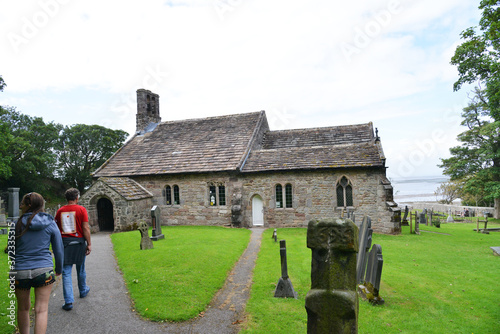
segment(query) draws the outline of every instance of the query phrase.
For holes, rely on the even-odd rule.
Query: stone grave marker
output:
[[[154,205],[151,210],[152,224],[152,235],[150,238],[151,240],[156,241],[162,239],[166,238],[165,237],[162,233],[161,228],[161,217],[160,210],[159,206]]]
[[[308,223],[307,238],[307,246],[312,251],[311,274],[311,289],[306,295],[305,306],[308,317],[307,334],[332,333],[358,333],[358,295],[356,291],[356,254],[359,248],[358,227],[349,219],[332,219],[312,220]]]
[[[407,205],[405,205],[405,209],[403,218],[402,222],[402,226],[408,226],[408,222],[407,217],[408,217],[409,209]]]
[[[368,252],[371,246],[372,240],[372,235],[373,231],[371,227],[371,221],[370,217],[366,216],[363,219],[359,232],[359,250],[357,260],[356,281],[358,285],[364,282],[364,279],[366,267],[366,261]]]
[[[493,250],[493,254],[497,256],[500,256],[500,247],[491,247],[489,248]]]
[[[154,248],[151,239],[149,238],[148,229],[148,224],[144,222],[140,222],[138,229],[141,234],[140,248],[141,250],[150,249]]]
[[[422,212],[419,215],[419,224],[426,225],[427,225],[426,220],[426,213]]]
[[[365,280],[364,284],[359,286],[359,290],[361,295],[371,303],[376,305],[380,305],[384,304],[384,300],[379,293],[381,278],[383,264],[382,249],[380,245],[374,244],[369,254]]]
[[[451,207],[448,211],[447,223],[453,223],[454,221],[452,214],[452,212]]]
[[[16,221],[19,217],[19,192],[20,188],[8,188],[8,219],[12,221]]]
[[[274,297],[287,298],[297,298],[297,294],[294,289],[292,283],[289,278],[288,273],[287,267],[286,244],[286,240],[280,240],[280,247],[281,269],[281,276],[279,280],[275,290]]]

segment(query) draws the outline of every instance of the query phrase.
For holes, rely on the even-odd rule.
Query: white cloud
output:
[[[380,128],[386,150],[396,152],[404,141],[390,135],[398,127],[388,125],[405,117],[418,124],[444,108],[462,103],[463,97],[451,93],[457,70],[448,62],[459,42],[459,32],[478,22],[477,4],[466,0],[419,1],[403,0],[382,0],[366,2],[233,0],[195,1],[182,0],[130,2],[116,1],[29,0],[0,3],[0,20],[4,34],[0,40],[2,73],[8,87],[0,96],[0,103],[16,105],[25,113],[45,113],[46,119],[58,122],[93,122],[133,132],[135,127],[135,89],[148,88],[160,94],[162,119],[178,119],[263,110],[290,115],[285,121],[278,121],[277,126],[300,127],[358,123],[372,121],[381,123]],[[406,132],[407,145],[422,138]],[[82,92],[71,101],[64,96]]]

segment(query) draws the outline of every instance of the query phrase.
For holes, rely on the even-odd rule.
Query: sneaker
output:
[[[80,293],[80,298],[85,298],[88,294],[90,290],[90,287],[87,286],[86,290]]]
[[[62,309],[68,311],[72,310],[73,306],[72,303],[66,303],[68,304],[64,304],[62,307]]]

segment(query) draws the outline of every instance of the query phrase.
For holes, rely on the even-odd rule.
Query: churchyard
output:
[[[500,277],[500,257],[494,255],[490,247],[500,245],[500,233],[494,232],[487,234],[473,232],[476,223],[442,223],[440,227],[420,225],[420,235],[410,234],[409,226],[403,226],[401,235],[373,234],[372,244],[379,244],[383,252],[383,268],[379,294],[386,303],[375,306],[359,298],[358,333],[495,333],[500,327],[500,309],[498,277]],[[154,249],[140,250],[140,231],[135,231],[113,234],[112,238],[118,261],[134,304],[134,310],[142,316],[155,321],[180,321],[203,315],[203,310],[214,294],[223,284],[228,272],[244,250],[249,239],[250,231],[245,229],[230,229],[218,227],[176,227],[162,226],[164,239],[154,242]],[[311,288],[311,249],[307,248],[307,229],[303,228],[278,229],[273,239],[274,228],[264,231],[259,255],[254,272],[251,294],[246,310],[248,314],[246,321],[241,324],[243,333],[307,333],[306,295]],[[274,298],[275,288],[282,274],[280,240],[286,240],[287,273],[298,298]],[[8,304],[8,288],[6,283],[0,290],[0,308],[6,311]],[[0,323],[0,333],[13,333],[6,320]],[[7,258],[5,253],[0,263],[0,270],[7,272]],[[488,228],[500,227],[498,220],[489,219]],[[0,242],[6,243],[6,235],[0,235]]]

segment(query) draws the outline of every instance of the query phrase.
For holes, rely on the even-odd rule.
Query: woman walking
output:
[[[21,334],[30,334],[30,322],[29,311],[31,306],[30,291],[33,286],[35,294],[35,321],[34,334],[42,334],[46,333],[48,314],[48,306],[51,290],[56,277],[61,274],[63,264],[64,252],[61,235],[57,226],[52,216],[44,212],[44,199],[40,194],[33,192],[23,196],[20,206],[21,216],[15,226],[16,245],[15,252],[15,268],[12,274],[15,278],[15,292],[18,305],[17,316],[19,330]],[[54,265],[50,248],[51,243],[55,259],[55,275],[54,272]]]

